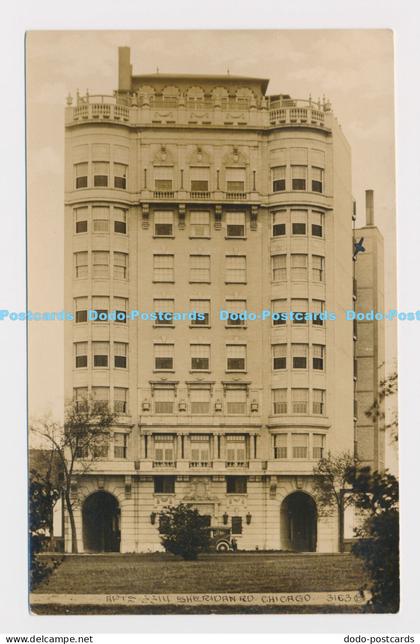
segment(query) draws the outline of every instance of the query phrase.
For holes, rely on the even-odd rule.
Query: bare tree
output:
[[[67,404],[65,411],[64,423],[60,423],[46,417],[31,424],[30,431],[39,436],[49,447],[59,463],[62,473],[61,488],[66,509],[69,517],[72,541],[72,553],[78,553],[77,538],[74,510],[76,500],[72,498],[72,487],[77,478],[88,472],[91,468],[94,461],[104,455],[108,448],[109,438],[109,430],[115,419],[115,415],[111,412],[107,403],[94,401],[88,397],[80,401],[72,401]]]

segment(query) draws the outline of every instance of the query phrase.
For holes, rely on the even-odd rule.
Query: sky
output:
[[[375,220],[385,239],[385,309],[396,306],[396,256],[393,43],[392,30],[363,30],[155,31],[32,31],[27,36],[28,229],[28,275],[29,309],[53,311],[63,309],[64,116],[65,100],[70,91],[74,98],[77,89],[95,94],[110,94],[117,86],[117,46],[130,46],[134,74],[155,72],[157,67],[161,73],[229,74],[270,78],[267,94],[284,93],[300,99],[327,97],[352,149],[353,192],[358,208],[357,226],[364,223],[364,190],[375,190]],[[30,416],[38,416],[50,411],[58,417],[61,413],[64,381],[63,366],[63,324],[37,321],[29,326],[29,398]],[[387,371],[392,372],[396,363],[396,327],[387,323],[386,332],[387,354]],[[388,454],[395,462],[395,454]]]

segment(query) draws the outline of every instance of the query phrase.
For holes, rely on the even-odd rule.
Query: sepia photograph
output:
[[[420,312],[401,310],[397,306],[394,99],[394,34],[389,29],[29,31],[26,36],[27,253],[28,311],[0,311],[1,317],[28,322],[28,444],[29,604],[32,615],[397,613],[400,607],[397,389],[397,322],[415,320]]]

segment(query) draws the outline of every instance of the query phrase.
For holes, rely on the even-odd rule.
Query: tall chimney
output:
[[[118,90],[121,92],[127,92],[131,90],[131,85],[132,67],[130,63],[130,47],[118,47]]]
[[[370,189],[365,191],[366,214],[366,226],[374,226],[374,191]]]

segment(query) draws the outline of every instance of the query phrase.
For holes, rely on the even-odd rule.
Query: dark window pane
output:
[[[232,518],[232,534],[242,534],[242,517],[234,516]]]
[[[114,177],[114,187],[117,188],[122,189],[126,189],[126,178],[124,177]]]
[[[322,326],[323,324],[323,320],[319,318],[314,318],[313,320],[313,324],[316,325]]]
[[[155,368],[158,369],[172,369],[173,367],[173,358],[157,357],[156,356],[155,363]]]
[[[273,365],[274,369],[285,369],[286,367],[286,357],[275,357],[273,360]]]
[[[80,311],[76,311],[76,323],[85,322],[87,321],[87,310],[78,310]]]
[[[191,191],[194,192],[207,192],[208,190],[208,181],[202,180],[192,180],[191,183]]]
[[[154,479],[154,493],[175,493],[175,477],[171,476],[155,476]]]
[[[245,227],[242,225],[236,225],[230,224],[232,225],[227,225],[227,236],[230,237],[244,237],[245,235]]]
[[[126,234],[126,223],[121,221],[114,221],[114,232]]]
[[[285,325],[286,323],[286,319],[278,318],[280,319],[277,319],[273,320],[273,325]],[[284,312],[275,312],[278,313],[279,315]]]
[[[126,356],[116,356],[118,355],[114,356],[114,366],[118,368],[126,368],[127,366],[127,360]]]
[[[226,476],[227,489],[227,493],[247,493],[247,478],[244,476]]]
[[[293,368],[306,368],[307,361],[306,357],[293,357]]]
[[[108,176],[106,175],[95,175],[94,178],[94,186],[97,187],[107,187],[108,185]]]
[[[295,190],[306,190],[306,179],[292,179],[292,189]]]
[[[295,312],[294,315],[293,323],[296,324],[306,324],[307,320],[305,320],[305,312]],[[302,317],[302,319],[296,319],[296,313],[299,313]]]
[[[281,236],[286,234],[286,226],[283,222],[282,224],[274,224],[273,227],[273,236]]]
[[[88,228],[88,222],[86,221],[80,221],[76,222],[76,233],[78,233],[87,232]]]
[[[315,192],[322,193],[322,182],[320,181],[312,180],[312,191]]]
[[[80,188],[84,188],[87,187],[88,183],[87,176],[83,176],[81,177],[77,177],[76,180],[76,189]]]
[[[108,317],[108,310],[103,310],[95,309],[98,316],[94,321],[97,322],[105,322],[109,320],[105,319],[99,319],[99,316],[103,314],[105,314],[106,318]]]
[[[155,224],[155,235],[160,236],[169,236],[173,234],[173,229],[172,224]]]
[[[87,356],[76,356],[76,368],[88,367],[87,366]]]
[[[108,356],[106,355],[94,355],[94,367],[108,367]]]
[[[209,366],[209,359],[207,358],[195,358],[193,357],[191,361],[191,368],[195,370],[208,370]]]
[[[244,370],[245,368],[245,359],[241,358],[228,358],[227,361],[227,369],[230,370]]]
[[[306,233],[306,224],[304,223],[293,223],[292,226],[292,233],[294,234],[298,234],[305,235]]]
[[[273,192],[275,192],[284,191],[285,189],[286,184],[285,179],[279,179],[281,180],[277,180],[273,181]]]
[[[317,224],[312,224],[312,235],[315,236],[322,237],[323,233],[322,228],[322,226]]]
[[[200,314],[204,316],[204,319],[199,319],[191,320],[191,324],[194,325],[201,325],[208,326],[209,324],[209,313],[202,313]]]
[[[126,323],[126,317],[127,315],[125,311],[118,311],[117,309],[116,314],[116,320],[117,322]]]
[[[322,370],[323,370],[323,358],[315,358],[314,356],[313,361],[313,369]]]

